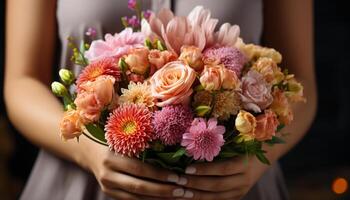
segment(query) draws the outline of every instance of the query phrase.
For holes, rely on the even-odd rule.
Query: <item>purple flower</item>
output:
[[[140,26],[140,21],[135,15],[133,16],[132,17],[128,19],[128,24],[133,27],[137,27]]]
[[[182,146],[186,147],[187,153],[191,156],[193,156],[194,160],[202,160],[213,161],[214,157],[218,155],[221,149],[221,146],[223,146],[225,141],[223,138],[223,134],[225,133],[225,127],[217,124],[217,118],[211,118],[207,121],[203,118],[195,118],[191,126],[185,134],[183,134],[183,138],[181,144]]]
[[[155,112],[153,121],[153,125],[156,139],[161,140],[163,144],[168,145],[174,145],[181,142],[182,136],[186,131],[189,126],[190,126],[193,119],[193,116],[190,108],[182,105],[171,105],[162,108],[164,109]]]
[[[272,103],[273,99],[271,92],[271,87],[264,79],[263,75],[254,70],[250,70],[247,74],[243,76],[242,81],[242,92],[241,97],[244,109],[251,110],[257,113],[266,108]]]
[[[143,11],[143,17],[148,20],[152,13],[152,11],[150,10],[145,10],[147,11]]]
[[[97,30],[95,28],[91,27],[89,27],[87,31],[86,30],[85,35],[90,37],[93,38],[96,36],[97,32]]]
[[[128,0],[128,8],[132,10],[135,10],[137,5],[137,0]]]
[[[234,71],[239,76],[240,76],[242,69],[244,65],[247,61],[247,59],[244,55],[244,54],[240,52],[237,48],[229,47],[213,47],[206,50],[205,50],[203,54],[205,62],[217,62],[217,61],[222,64],[228,69]]]

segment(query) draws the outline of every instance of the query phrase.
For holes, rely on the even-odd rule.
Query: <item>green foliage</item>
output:
[[[275,136],[273,136],[271,140],[269,140],[265,141],[265,143],[270,145],[279,144],[285,144],[286,143],[282,138]]]
[[[105,138],[105,134],[103,130],[104,129],[99,126],[95,124],[91,124],[93,123],[89,124],[85,126],[86,128],[93,137],[102,142],[105,143],[107,142]]]

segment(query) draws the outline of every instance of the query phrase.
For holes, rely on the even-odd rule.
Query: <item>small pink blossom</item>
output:
[[[105,40],[96,40],[92,42],[90,48],[85,53],[85,57],[91,62],[104,58],[112,57],[117,60],[128,52],[132,48],[139,48],[143,47],[143,43],[145,38],[144,34],[140,32],[133,32],[131,28],[126,28],[121,32],[114,35],[108,34],[105,35]]]
[[[217,124],[217,118],[211,118],[207,121],[203,118],[195,118],[187,132],[183,134],[183,138],[181,144],[182,146],[186,147],[187,153],[191,156],[193,156],[194,160],[201,160],[212,161],[219,153],[221,148],[224,144],[225,140],[224,141],[223,135],[225,132],[225,127]]]
[[[128,0],[128,8],[132,10],[135,10],[137,5],[137,0]]]
[[[259,73],[253,70],[250,70],[242,79],[242,93],[241,95],[244,108],[248,110],[251,110],[257,113],[266,108],[272,103],[273,99],[271,92],[271,86],[265,81],[263,76]]]

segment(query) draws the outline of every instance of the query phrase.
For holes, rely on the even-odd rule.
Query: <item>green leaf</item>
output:
[[[276,132],[280,132],[285,126],[284,124],[279,124],[277,128]]]
[[[265,153],[260,152],[256,152],[256,154],[255,154],[258,159],[263,163],[269,165],[270,165],[270,162],[269,161],[264,154]]]
[[[157,156],[165,162],[169,164],[173,164],[177,162],[178,162],[181,157],[173,157],[175,153],[176,152],[172,152],[168,153],[156,153]]]
[[[175,152],[172,157],[173,158],[181,157],[182,156],[186,153],[186,149],[185,148],[181,148]]]
[[[239,153],[235,152],[225,151],[223,151],[219,153],[219,157],[224,158],[230,158],[240,155]]]
[[[282,144],[287,143],[282,139],[278,137],[274,136],[273,136],[271,140],[268,140],[264,142],[270,145],[278,144]]]
[[[150,158],[148,158],[144,160],[146,161],[146,162],[157,165],[163,168],[175,171],[180,173],[184,173],[185,172],[184,168],[178,167],[180,166],[175,166],[169,165],[162,161],[162,160]]]
[[[105,134],[102,128],[94,124],[88,124],[85,126],[86,128],[92,136],[99,140],[103,142],[107,142],[105,138]]]

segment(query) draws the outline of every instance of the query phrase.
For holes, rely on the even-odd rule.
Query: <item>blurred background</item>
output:
[[[350,200],[350,192],[348,185],[350,178],[350,132],[349,128],[350,118],[350,84],[348,83],[350,71],[349,57],[350,53],[350,15],[346,1],[337,1],[315,0],[315,58],[319,99],[317,116],[308,134],[293,150],[284,157],[281,161],[290,194],[291,200]],[[0,135],[0,199],[7,200],[17,199],[29,175],[37,154],[38,149],[26,141],[11,125],[7,118],[3,98],[4,42],[4,21],[5,17],[4,2],[1,0],[0,13],[1,22],[0,49]]]

